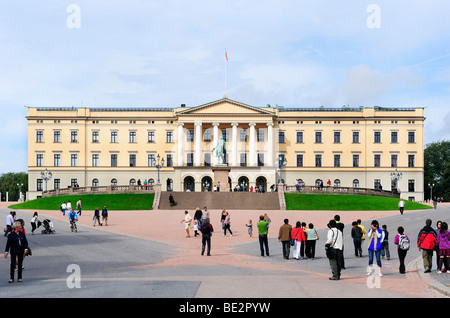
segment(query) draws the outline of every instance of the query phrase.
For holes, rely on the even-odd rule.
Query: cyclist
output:
[[[76,223],[78,219],[78,216],[76,212],[72,209],[70,209],[69,213],[68,213],[70,225],[71,230],[77,232]]]

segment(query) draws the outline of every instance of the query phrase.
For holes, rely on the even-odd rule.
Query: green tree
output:
[[[434,184],[433,191],[433,196],[443,196],[445,190],[444,181],[444,172],[447,166],[450,162],[450,141],[441,141],[432,143],[426,145],[424,152],[424,179],[425,199],[430,199],[430,188],[427,184]]]
[[[6,200],[6,192],[8,192],[8,201],[18,201],[19,197],[19,185],[23,184],[23,186],[20,186],[20,190],[24,195],[28,190],[28,177],[27,173],[23,172],[16,173],[11,172],[0,175],[0,184],[1,200],[4,201]]]
[[[450,202],[450,163],[448,163],[444,171],[443,178],[443,189],[444,187],[443,193],[444,201],[448,202],[449,200]]]

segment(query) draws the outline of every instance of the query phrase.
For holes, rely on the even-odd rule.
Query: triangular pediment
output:
[[[268,110],[249,105],[226,98],[219,100],[205,104],[194,107],[184,109],[177,111],[177,115],[223,115],[227,114],[234,115],[238,114],[249,115],[273,115],[273,112]]]

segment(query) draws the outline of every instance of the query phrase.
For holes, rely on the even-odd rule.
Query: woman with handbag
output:
[[[305,234],[300,221],[296,221],[296,226],[292,229],[291,236],[291,246],[292,244],[294,249],[293,253],[293,257],[297,260],[299,260],[300,256],[301,241],[302,242],[306,241],[305,240]]]

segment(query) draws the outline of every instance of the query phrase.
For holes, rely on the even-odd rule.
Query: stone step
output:
[[[209,209],[222,209],[231,210],[235,209],[242,210],[280,210],[278,193],[264,193],[260,194],[253,192],[162,192],[159,207],[162,210],[195,210],[197,207],[201,209],[205,206]],[[174,199],[178,204],[175,206],[171,207],[169,201],[169,195],[172,194]]]

